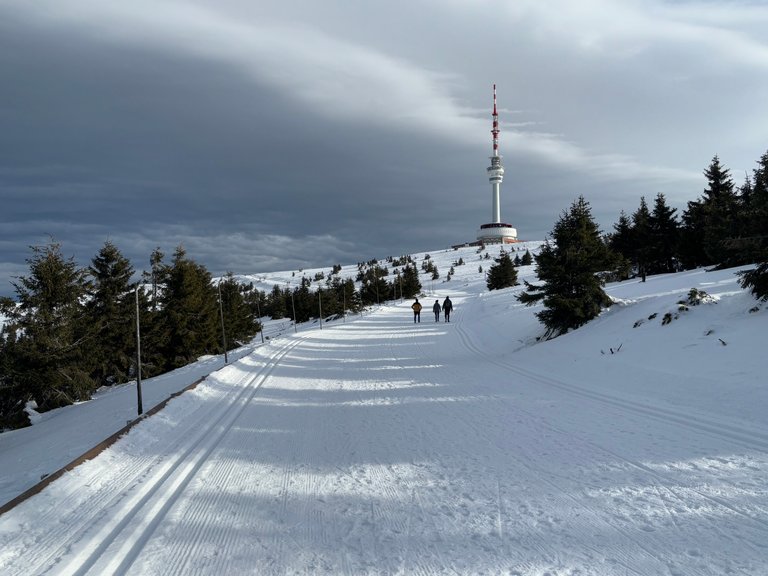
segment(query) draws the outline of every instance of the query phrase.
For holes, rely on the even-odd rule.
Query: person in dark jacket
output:
[[[444,313],[445,322],[450,322],[450,315],[453,309],[453,303],[447,295],[442,305],[442,309]]]
[[[413,309],[414,313],[414,323],[419,322],[420,324],[420,312],[423,306],[419,303],[418,298],[416,298],[414,304],[412,304],[411,308]]]
[[[438,300],[435,300],[435,302],[433,306],[433,311],[435,315],[435,322],[439,322],[439,317],[441,308],[440,304]]]

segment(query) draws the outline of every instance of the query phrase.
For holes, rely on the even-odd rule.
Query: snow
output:
[[[768,438],[765,344],[768,312],[738,286],[735,270],[686,272],[609,285],[606,290],[618,303],[585,327],[550,341],[536,341],[543,332],[533,313],[514,299],[523,287],[487,292],[478,265],[491,266],[472,248],[429,252],[442,278],[424,283],[422,323],[413,324],[409,301],[387,305],[319,327],[317,323],[282,330],[262,345],[259,339],[232,356],[229,366],[212,357],[172,374],[144,382],[145,405],[151,405],[209,372],[208,378],[135,427],[117,443],[0,517],[0,573],[5,574],[324,574],[710,575],[768,573]],[[123,426],[135,413],[135,384],[100,393],[95,400],[46,414],[31,428],[0,434],[3,502]],[[429,308],[449,294],[455,305],[450,323],[435,323]],[[251,277],[261,289],[300,280],[289,271]],[[713,297],[684,311],[679,304],[695,286]],[[467,262],[445,283],[448,268],[460,257]],[[522,267],[519,278],[533,280],[534,266]],[[355,277],[357,266],[345,266],[340,274]],[[320,269],[302,271],[311,279]],[[668,311],[676,319],[662,325]]]

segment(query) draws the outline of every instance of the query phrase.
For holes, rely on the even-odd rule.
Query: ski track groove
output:
[[[491,363],[525,377],[575,395],[654,418],[663,422],[684,426],[698,432],[703,432],[720,439],[757,452],[766,453],[765,445],[761,440],[753,441],[748,437],[751,433],[727,423],[722,424],[730,432],[722,433],[710,426],[702,424],[700,420],[665,409],[657,409],[635,402],[617,398],[597,392],[587,391],[579,387],[553,378],[540,375],[528,370],[524,370],[510,363],[499,360],[477,347],[463,329],[459,327],[457,332],[465,349]],[[645,465],[627,458],[605,447],[580,437],[583,442],[625,464],[641,471],[655,480],[654,486],[658,489],[659,484],[680,502],[687,506],[689,500],[669,487],[670,481],[664,474]],[[701,499],[746,519],[761,532],[768,532],[768,521],[750,514],[734,506],[722,498],[707,494],[692,486],[687,486],[686,489],[698,495]],[[540,424],[560,435],[568,433],[541,419]],[[763,549],[759,550],[753,540],[740,535],[760,557],[765,553]],[[715,519],[710,516],[709,521],[716,529],[718,533],[723,534]],[[550,479],[539,475],[539,479],[557,487]],[[635,540],[650,556],[654,556],[653,551],[641,545]],[[624,532],[620,526],[615,526],[618,530]],[[583,507],[585,503],[576,501]],[[628,538],[632,537],[625,533]]]
[[[664,506],[678,530],[683,531],[679,525],[672,512],[668,507],[666,502],[660,491],[662,489],[669,493],[676,501],[683,504],[684,506],[688,504],[688,499],[680,495],[674,490],[666,486],[662,486],[654,485]],[[727,534],[722,528],[719,520],[710,515],[705,515],[706,519],[713,530],[719,534],[723,540],[732,541],[734,538],[732,534]],[[747,544],[756,554],[757,558],[765,554],[765,545],[761,550],[753,540],[743,534],[739,534],[740,541]]]
[[[203,531],[202,522],[197,521],[204,517],[208,502],[204,503],[201,498],[197,503],[185,509],[184,518],[191,526],[189,533],[195,536],[187,539],[180,546],[172,547],[169,552],[168,570],[170,575],[189,573],[188,565],[191,554],[196,551],[200,544]],[[208,535],[210,539],[214,539],[220,535],[217,533]],[[221,500],[220,494],[213,497],[214,501]],[[211,479],[215,481],[217,477]]]
[[[119,477],[125,480],[123,487],[133,486],[131,493],[123,497],[126,501],[120,505],[120,513],[112,516],[88,541],[100,542],[94,548],[86,543],[86,551],[77,552],[78,545],[88,533],[93,531],[92,521],[103,514],[85,514],[79,510],[75,519],[80,525],[74,529],[70,524],[58,531],[58,538],[49,539],[47,549],[54,549],[59,555],[64,547],[65,555],[54,559],[52,554],[36,567],[36,572],[56,574],[80,575],[92,572],[97,573],[126,574],[138,553],[207,458],[227,431],[226,419],[234,405],[241,411],[282,357],[301,341],[294,340],[275,351],[268,359],[266,364],[255,373],[247,373],[239,382],[241,388],[231,400],[224,396],[225,402],[220,402],[214,419],[209,411],[202,408],[195,410],[204,417],[189,426],[197,431],[193,436],[180,435],[180,440],[155,457],[140,459],[128,469],[119,473]],[[108,502],[123,498],[121,491],[112,491],[113,498],[104,499],[90,498],[88,509],[102,509]],[[146,526],[132,526],[141,511],[156,509],[151,521]],[[128,530],[137,536],[123,545],[119,544]],[[187,459],[197,451],[192,463]],[[118,551],[109,550],[118,545]],[[208,437],[214,431],[213,439]]]
[[[117,554],[109,559],[106,572],[98,569],[97,573],[125,574],[153,533],[179,499],[186,488],[216,448],[231,429],[240,414],[284,356],[300,343],[300,340],[292,340],[273,354],[266,365],[256,373],[246,375],[240,382],[248,382],[241,389],[232,401],[226,404],[221,413],[208,427],[204,427],[199,436],[187,450],[177,461],[176,465],[157,482],[152,485],[151,491],[141,503],[141,507],[136,507],[129,512],[128,520],[138,515],[139,511],[147,506],[143,502],[156,498],[164,501],[148,526],[134,528],[137,537],[126,551],[124,545]],[[123,533],[125,529],[121,528],[107,537],[107,541],[116,541],[118,535]],[[180,467],[183,473],[177,481],[172,474]],[[188,456],[197,452],[190,466],[186,461]],[[170,491],[166,487],[166,479],[172,480]],[[77,574],[86,573],[80,569]],[[121,563],[114,566],[119,558]],[[207,436],[213,431],[213,437]]]
[[[97,520],[105,516],[103,509],[126,497],[122,490],[132,485],[143,482],[155,465],[163,466],[162,454],[143,455],[133,460],[131,466],[120,469],[113,482],[103,482],[103,486],[85,500],[77,502],[77,519]],[[34,543],[35,547],[49,552],[34,555],[37,562],[34,567],[34,572],[45,571],[45,565],[52,566],[59,562],[62,550],[61,539],[65,538],[69,543],[65,545],[65,551],[69,550],[92,529],[91,522],[83,522],[75,529],[68,523],[61,524],[61,508],[52,506],[44,516],[51,526],[61,525],[60,529],[47,532],[45,538]],[[179,438],[169,445],[170,451],[175,451],[183,443],[183,439]],[[101,482],[98,471],[89,472],[90,482]],[[196,410],[193,415],[200,414],[204,417],[210,417],[201,410]],[[70,473],[82,474],[82,467]],[[120,489],[113,489],[116,484]],[[69,500],[80,500],[74,497]]]
[[[592,393],[582,394],[583,389],[552,378],[541,376],[527,370],[522,370],[515,366],[492,357],[468,343],[468,339],[465,334],[461,333],[462,340],[469,351],[482,356],[488,361],[493,363],[500,367],[509,369],[523,376],[577,395],[609,404],[616,407],[651,417],[667,423],[682,425],[694,430],[706,433],[717,438],[757,452],[766,453],[762,442],[750,443],[746,438],[746,432],[740,431],[736,437],[731,433],[722,434],[708,426],[702,427],[697,419],[688,420],[684,415],[677,414],[673,417],[668,417],[669,410],[655,409],[638,403],[616,399],[600,393]],[[706,494],[692,487],[687,487],[702,498],[760,525],[764,531],[768,531],[768,521],[750,515],[720,498]],[[603,446],[598,445],[588,440],[582,439],[586,443],[644,472],[657,480],[663,481],[666,487],[670,480],[661,473],[641,463],[627,458]],[[565,432],[548,423],[550,429],[561,434]],[[733,426],[727,426],[732,430],[738,430]]]
[[[103,509],[126,497],[122,490],[133,484],[142,483],[155,465],[162,465],[162,454],[149,455],[145,453],[133,460],[131,465],[120,469],[113,481],[103,483],[98,470],[84,472],[81,466],[68,474],[87,474],[90,479],[83,484],[102,483],[101,487],[86,499],[82,500],[75,495],[68,499],[77,501],[77,519],[97,520],[105,515]],[[67,550],[88,532],[92,529],[91,522],[83,522],[73,533],[73,527],[67,523],[61,523],[61,507],[50,507],[43,516],[43,521],[51,526],[60,526],[60,528],[46,533],[46,537],[37,541],[33,545],[40,550],[46,550],[46,553],[38,551],[35,556],[36,563],[34,567],[35,572],[45,570],[45,565],[53,565],[60,561],[62,537],[71,543],[65,546]],[[181,438],[177,438],[169,446],[169,452],[174,452],[185,440]],[[193,412],[192,418],[199,415],[201,420],[210,417],[202,408]],[[119,487],[118,491],[114,489],[115,485]]]
[[[418,462],[412,457],[411,466],[422,474],[429,473],[429,478],[420,478],[429,482],[407,483],[403,486],[408,492],[399,491],[401,502],[408,510],[408,520],[406,544],[408,553],[403,559],[401,574],[427,576],[437,573],[459,573],[454,567],[438,556],[432,548],[432,542],[420,537],[414,538],[414,512],[418,510],[419,526],[425,536],[432,536],[442,540],[441,532],[437,524],[438,518],[449,521],[457,532],[464,528],[459,519],[458,513],[447,516],[438,512],[432,512],[424,503],[424,499],[420,493],[440,488],[440,484],[447,476],[445,467],[435,462],[429,449],[428,434],[419,409],[416,405],[405,403],[404,408],[408,415],[405,419],[411,426],[416,427],[417,433],[411,436],[413,447],[412,454],[420,457]],[[432,352],[416,339],[415,357],[433,364]],[[413,382],[419,382],[422,374],[414,374],[415,368],[406,367],[404,371]],[[453,406],[445,407],[437,402],[437,409],[452,412]],[[425,382],[432,386],[435,382]],[[442,326],[443,322],[434,324]],[[396,358],[396,350],[392,351]],[[440,432],[436,430],[432,434]]]
[[[458,333],[466,349],[470,352],[501,368],[511,371],[530,380],[557,388],[571,394],[597,401],[669,423],[682,425],[700,432],[706,433],[722,440],[727,440],[752,450],[768,454],[768,436],[756,431],[745,430],[730,423],[717,421],[717,427],[708,424],[690,415],[682,414],[670,409],[649,406],[641,403],[582,388],[552,377],[542,375],[509,362],[497,359],[476,346],[463,329],[459,328]],[[729,433],[720,432],[722,428],[729,429]],[[754,436],[758,436],[760,440],[754,440]]]
[[[561,498],[572,502],[595,517],[598,524],[605,523],[618,531],[629,541],[634,541],[632,535],[626,532],[621,526],[602,517],[591,507],[584,502],[574,497],[569,491],[548,478],[541,471],[530,464],[536,459],[532,457],[523,459],[516,459],[515,463],[517,467],[526,469],[532,484],[543,481],[557,492]],[[475,433],[479,437],[487,437],[485,430],[480,428],[473,420],[468,419],[462,411],[449,406],[446,410],[451,413],[452,417],[449,421],[460,422]],[[530,536],[526,536],[527,544],[529,548],[537,551],[537,555],[541,557],[547,557],[548,551],[541,542]],[[632,567],[633,559],[628,557],[623,560],[615,559],[628,573],[639,574],[637,570]],[[597,557],[604,555],[604,550],[580,541],[579,546],[583,549],[588,549]],[[456,330],[462,338],[462,344],[472,352],[479,353],[476,349],[469,347],[464,339],[463,332],[459,326],[460,322],[451,323],[457,326]],[[510,457],[504,445],[493,442],[502,460],[504,456]],[[656,559],[656,554],[646,546],[640,545],[647,559]],[[580,519],[577,523],[582,533],[592,524]],[[532,422],[542,425],[547,426],[545,422],[538,419],[531,418]],[[587,557],[582,560],[588,565],[592,558]],[[515,407],[518,413],[523,413],[530,417],[531,416]],[[489,398],[498,398],[492,394]]]
[[[457,567],[451,560],[436,556],[427,543],[417,548],[413,542],[422,540],[413,535],[413,511],[418,511],[421,520],[419,524],[426,536],[439,534],[436,518],[449,523],[456,534],[465,532],[469,520],[477,520],[474,516],[476,510],[463,507],[459,504],[446,500],[452,496],[459,498],[467,497],[469,488],[446,483],[452,472],[447,466],[464,464],[465,470],[470,470],[473,463],[474,454],[466,453],[454,455],[449,463],[435,461],[423,447],[429,445],[426,432],[416,408],[412,408],[411,422],[418,423],[420,434],[421,452],[427,460],[428,471],[444,485],[445,494],[430,494],[433,504],[440,504],[439,508],[431,514],[420,495],[418,486],[412,487],[411,492],[412,503],[409,507],[409,535],[405,543],[407,550],[402,566],[402,574],[466,573],[469,564]],[[432,405],[434,409],[446,415],[438,421],[452,423],[453,433],[463,437],[471,437],[458,431],[462,428],[472,432],[473,437],[481,438],[486,437],[486,431],[475,423],[474,418],[468,418],[458,402],[438,402]],[[417,343],[417,357],[430,363],[432,351]],[[539,540],[531,539],[527,544],[528,548],[537,550],[540,556],[546,556],[546,551]],[[491,519],[488,524],[492,532],[496,532],[498,525]],[[499,562],[509,564],[509,557],[498,557]],[[492,538],[498,542],[498,534],[494,537],[484,537],[483,542],[487,543]],[[434,430],[431,435],[440,434],[440,430]],[[414,555],[417,559],[414,563],[411,559]],[[425,486],[424,490],[429,490],[431,486]],[[498,484],[495,490],[498,497]],[[408,373],[414,369],[405,369]]]
[[[224,460],[224,465],[220,464],[214,466],[210,475],[206,477],[204,488],[211,484],[213,495],[206,498],[195,499],[190,506],[186,508],[183,516],[185,523],[189,523],[193,527],[188,529],[187,535],[191,533],[194,537],[189,537],[171,553],[169,563],[172,569],[168,574],[194,574],[199,573],[205,568],[189,566],[190,558],[198,556],[197,552],[205,544],[213,544],[217,550],[222,550],[221,557],[228,558],[227,550],[231,547],[233,536],[233,529],[218,529],[212,535],[204,521],[210,508],[225,500],[232,491],[241,492],[242,479],[232,474],[236,462],[232,460]],[[231,523],[236,527],[240,525],[240,521],[247,511],[246,505],[235,508]],[[230,488],[229,492],[219,489],[226,482]]]

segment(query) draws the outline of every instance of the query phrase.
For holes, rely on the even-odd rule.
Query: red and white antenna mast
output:
[[[492,209],[491,222],[481,225],[477,239],[481,242],[499,242],[504,243],[515,242],[517,238],[517,232],[515,228],[501,221],[500,206],[500,187],[503,180],[504,170],[502,163],[502,157],[499,153],[499,136],[500,132],[498,116],[496,89],[495,82],[493,88],[492,134],[493,154],[490,158],[491,164],[486,170],[491,185],[492,199]]]
[[[496,97],[496,86],[494,83],[493,88],[493,122],[491,131],[493,139],[493,154],[491,157],[491,165],[487,169],[489,180],[492,186],[492,223],[501,223],[500,210],[500,185],[503,179],[504,169],[501,162],[502,158],[499,153],[498,139],[500,131],[499,127]]]
[[[498,121],[497,105],[496,92],[496,84],[493,84],[493,111],[492,115],[493,119],[492,130],[491,132],[493,137],[493,155],[498,157],[498,143],[499,135],[500,131]]]

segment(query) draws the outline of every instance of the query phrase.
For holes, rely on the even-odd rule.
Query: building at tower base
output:
[[[509,224],[498,222],[481,225],[477,237],[477,241],[484,244],[493,243],[513,243],[518,242],[517,235],[517,230]]]

